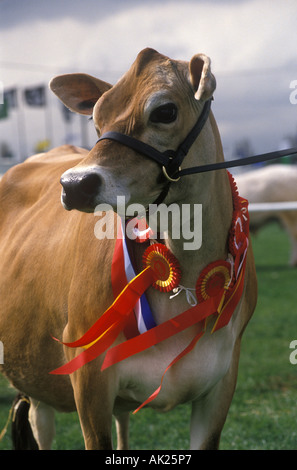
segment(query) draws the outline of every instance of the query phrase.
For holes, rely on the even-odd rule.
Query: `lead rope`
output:
[[[174,298],[179,295],[182,291],[185,291],[188,304],[192,306],[196,306],[198,303],[198,302],[195,295],[191,292],[194,291],[195,293],[195,288],[188,288],[181,285],[180,285],[172,290],[173,293],[174,294],[169,297],[170,300]]]

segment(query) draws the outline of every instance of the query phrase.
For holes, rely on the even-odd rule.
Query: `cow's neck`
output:
[[[188,195],[186,199],[180,201],[180,213],[188,203],[192,215],[191,220],[191,231],[195,231],[193,240],[187,239],[187,230],[185,234],[185,227],[180,227],[180,238],[175,238],[176,232],[174,234],[170,228],[168,231],[168,237],[164,242],[178,260],[182,271],[182,278],[181,282],[184,286],[194,288],[200,272],[206,265],[213,261],[227,258],[227,245],[228,233],[231,223],[233,206],[229,181],[226,170],[214,172],[205,175],[197,175],[195,182],[192,186],[193,190]],[[196,205],[196,219],[194,213],[194,205],[201,204],[200,209],[202,212],[202,227],[197,225],[199,212]],[[202,245],[197,247],[199,240],[199,231],[202,237]],[[190,247],[189,241],[195,243],[194,249],[186,249]]]
[[[190,204],[192,215],[194,204],[202,204],[202,244],[200,248],[195,250],[186,250],[185,246],[189,241],[184,238],[181,229],[181,239],[174,239],[169,229],[169,237],[166,244],[179,261],[183,273],[182,282],[187,287],[194,287],[200,272],[207,264],[218,259],[225,259],[227,255],[227,240],[232,218],[233,206],[229,180],[226,170],[221,170],[182,177],[180,190],[172,184],[171,194],[168,195],[168,200],[178,202],[182,211],[182,204]],[[197,165],[197,160],[201,164],[218,162],[224,160],[223,150],[216,122],[211,112],[209,119],[199,137],[193,146],[192,154],[187,156],[183,164],[190,167]],[[201,230],[201,227],[195,227],[195,230]],[[193,228],[194,220],[191,222]]]
[[[202,244],[200,248],[195,250],[185,250],[184,245],[190,241],[183,237],[181,229],[181,236],[178,240],[172,236],[171,230],[168,230],[168,238],[163,241],[178,260],[182,274],[180,285],[188,289],[195,289],[199,274],[207,265],[213,261],[227,259],[227,246],[228,234],[231,224],[233,208],[231,191],[228,176],[226,170],[222,170],[212,174],[207,177],[197,177],[197,182],[194,186],[199,187],[199,181],[207,184],[202,197],[198,198],[194,190],[191,201],[188,196],[187,200],[180,201],[180,204],[202,204]],[[170,299],[171,295],[167,293],[162,293],[151,287],[146,293],[150,305],[155,319],[156,323],[159,324],[190,308],[186,294],[182,290],[180,294]],[[136,254],[136,263],[138,266],[138,272],[143,269],[141,261],[144,247],[137,243],[133,243],[134,257]]]
[[[192,215],[194,204],[202,204],[202,246],[198,249],[186,251],[185,246],[190,241],[183,236],[182,227],[180,238],[176,238],[169,225],[168,238],[163,241],[178,260],[182,271],[181,285],[187,288],[194,289],[200,273],[210,262],[221,259],[227,259],[227,245],[228,233],[231,225],[233,208],[231,188],[226,170],[221,170],[188,177],[186,175],[176,187],[173,182],[165,204],[178,203],[182,213],[182,204],[190,205]],[[147,295],[155,316],[155,320],[159,323],[189,308],[185,295],[179,295],[170,301],[168,294],[161,293],[152,288],[147,291]],[[218,134],[214,136],[213,130],[217,130],[213,122],[210,128],[211,136],[204,133],[205,145],[199,146],[204,149],[198,157],[203,162],[212,162],[224,159]],[[142,265],[141,260],[144,247],[134,243],[134,252],[139,270]],[[201,227],[195,227],[195,230],[201,230]],[[210,148],[207,143],[212,141]],[[207,147],[209,153],[204,152]],[[194,221],[192,220],[192,230]]]

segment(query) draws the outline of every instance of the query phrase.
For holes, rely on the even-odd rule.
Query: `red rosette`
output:
[[[235,211],[240,210],[241,206],[240,201],[241,198],[240,198],[238,190],[237,185],[234,178],[232,174],[227,170],[227,172],[231,189],[233,204],[233,210]]]
[[[232,255],[235,259],[240,258],[246,250],[248,243],[248,229],[247,224],[249,223],[245,221],[241,212],[235,212],[233,216],[231,227],[229,233],[229,239],[228,244],[229,250]]]
[[[143,261],[144,267],[151,267],[155,274],[157,279],[152,286],[158,290],[162,292],[168,292],[172,290],[179,285],[181,277],[181,270],[177,259],[170,251],[167,247],[159,243],[155,243],[146,249],[143,255]]]
[[[196,284],[196,293],[198,301],[201,302],[215,296],[219,294],[222,289],[226,289],[229,285],[230,281],[230,277],[231,267],[229,262],[223,260],[219,260],[209,264],[205,269],[201,272]]]

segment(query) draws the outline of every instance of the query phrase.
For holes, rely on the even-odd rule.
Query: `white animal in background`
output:
[[[273,164],[258,169],[249,171],[238,175],[235,177],[239,190],[239,194],[248,199],[250,203],[268,203],[297,201],[297,165],[291,164]],[[275,210],[277,211],[259,212],[254,212],[250,211],[250,224],[251,230],[256,230],[273,219],[278,220],[284,228],[288,235],[291,243],[290,266],[297,266],[297,210],[285,211]]]

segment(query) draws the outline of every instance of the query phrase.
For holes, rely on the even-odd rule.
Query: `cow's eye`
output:
[[[173,103],[168,103],[157,108],[151,113],[150,118],[151,122],[156,123],[162,123],[167,124],[171,123],[175,121],[177,117],[177,108],[175,104]]]

